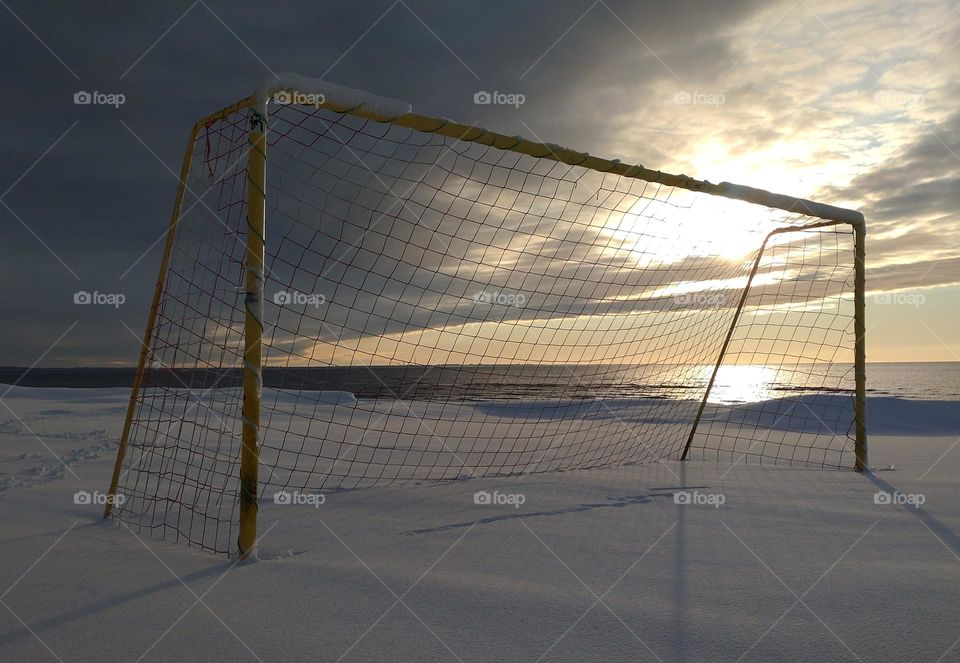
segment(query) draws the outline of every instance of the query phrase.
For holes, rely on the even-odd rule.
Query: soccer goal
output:
[[[714,184],[413,112],[407,104],[292,75],[283,75],[253,95],[198,122],[190,135],[111,484],[107,515],[140,532],[245,557],[255,548],[257,507],[278,495],[686,459],[858,469],[866,467],[864,323],[864,218],[858,212],[727,183]]]

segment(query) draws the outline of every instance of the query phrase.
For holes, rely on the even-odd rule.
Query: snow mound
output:
[[[328,390],[324,391],[305,391],[278,389],[263,389],[262,402],[266,405],[286,403],[310,403],[326,405],[356,405],[357,399],[352,392]]]
[[[960,431],[960,402],[956,401],[903,399],[894,397],[867,397],[867,432],[882,435],[957,435]]]

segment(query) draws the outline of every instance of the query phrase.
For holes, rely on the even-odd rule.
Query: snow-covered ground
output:
[[[879,399],[871,400],[871,465],[884,470],[869,474],[695,462],[646,465],[394,488],[374,488],[330,494],[323,505],[261,504],[260,561],[242,564],[167,541],[141,539],[126,528],[101,521],[102,505],[75,503],[75,493],[106,490],[128,395],[125,389],[16,389],[0,400],[0,661],[434,661],[960,661],[960,404]],[[476,492],[485,491],[502,504],[475,504]]]

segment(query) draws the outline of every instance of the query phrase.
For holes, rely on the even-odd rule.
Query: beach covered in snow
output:
[[[671,461],[583,470],[322,492],[323,500],[261,501],[259,560],[250,564],[148,536],[100,518],[129,394],[126,389],[11,388],[0,421],[0,592],[0,649],[4,661],[168,660],[635,661],[960,661],[960,450],[960,403],[871,397],[869,404],[871,472],[786,468],[737,462]],[[533,404],[477,403],[462,406],[519,426],[532,418],[546,426],[583,419],[605,423],[650,417],[651,405],[636,401]],[[317,395],[317,407],[355,406],[348,395]],[[434,407],[425,403],[367,403],[371,411]]]

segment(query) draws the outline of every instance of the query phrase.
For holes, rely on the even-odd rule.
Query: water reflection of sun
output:
[[[726,403],[752,403],[772,398],[774,384],[777,380],[777,370],[768,366],[744,365],[725,365],[720,367],[712,389],[708,398],[708,402],[717,404]],[[712,372],[713,367],[703,367],[703,381],[708,381]]]

